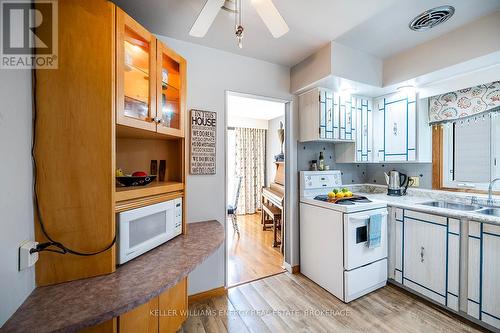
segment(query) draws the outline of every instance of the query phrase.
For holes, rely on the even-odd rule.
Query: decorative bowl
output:
[[[116,177],[116,180],[118,184],[124,187],[137,186],[144,186],[150,183],[155,180],[157,176],[155,175],[152,175],[148,176],[126,176]]]

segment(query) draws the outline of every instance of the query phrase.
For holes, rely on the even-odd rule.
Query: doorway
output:
[[[227,248],[226,286],[231,287],[284,272],[285,226],[285,159],[284,155],[286,123],[285,119],[286,101],[232,92],[226,92],[226,196],[227,200],[226,239]]]

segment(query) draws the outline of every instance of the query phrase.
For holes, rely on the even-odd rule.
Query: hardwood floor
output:
[[[229,289],[227,296],[221,296],[190,305],[190,315],[178,333],[253,332],[419,332],[482,332],[478,326],[472,327],[443,310],[408,294],[395,286],[389,285],[350,303],[345,304],[302,275],[284,273]]]
[[[283,257],[279,249],[272,247],[273,239],[273,232],[270,230],[263,231],[260,223],[261,215],[259,214],[243,215],[238,216],[238,224],[240,232],[240,237],[233,231],[231,220],[228,219],[228,282],[228,286],[232,286],[283,272]]]

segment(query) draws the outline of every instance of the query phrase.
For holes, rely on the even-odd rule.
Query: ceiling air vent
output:
[[[426,11],[422,13],[413,19],[409,24],[409,28],[415,31],[424,31],[432,28],[448,20],[455,12],[455,8],[451,6],[439,6]]]

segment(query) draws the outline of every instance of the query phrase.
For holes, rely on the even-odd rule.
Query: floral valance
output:
[[[494,82],[460,90],[429,98],[429,122],[432,124],[448,122],[479,115],[482,113],[491,111],[500,106],[500,81]]]

